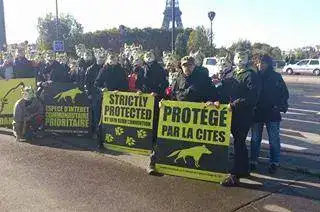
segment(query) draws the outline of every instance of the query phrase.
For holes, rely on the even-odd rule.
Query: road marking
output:
[[[313,98],[320,98],[320,96],[306,96],[304,97]]]
[[[320,122],[308,121],[296,119],[286,118],[281,118],[284,120],[292,121],[306,123],[314,124],[319,125],[320,123]]]
[[[304,147],[293,145],[283,143],[279,144],[281,145],[281,148],[289,149],[299,151],[306,150],[309,149]],[[264,139],[262,139],[261,143],[264,144],[269,144],[269,141]],[[249,136],[247,136],[246,140],[249,141],[251,141],[251,137]],[[233,137],[232,134],[231,137]]]
[[[306,102],[304,101],[301,103],[310,104],[320,105],[320,103],[318,102]]]
[[[301,115],[305,116],[308,114],[303,113],[291,112],[286,112],[285,114],[289,115],[287,114],[296,115]]]
[[[294,145],[287,144],[283,143],[281,143],[281,148],[289,149],[298,151],[307,150],[308,148],[298,146]],[[269,141],[264,139],[262,139],[261,143],[264,144],[269,144]],[[251,141],[251,137],[249,135],[247,138],[248,141]]]
[[[289,108],[289,110],[299,111],[304,112],[308,112],[315,113],[319,114],[320,112],[320,111],[313,110],[309,110],[296,108]]]

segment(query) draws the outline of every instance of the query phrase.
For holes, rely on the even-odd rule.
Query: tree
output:
[[[228,49],[233,55],[235,51],[238,48],[248,49],[248,50],[252,51],[252,46],[250,41],[248,40],[243,40],[242,39],[238,40],[239,41],[233,43]]]
[[[175,43],[175,52],[179,57],[183,57],[183,56],[187,55],[187,49],[188,39],[185,35],[184,33],[179,33],[177,36]]]
[[[47,50],[52,48],[53,41],[58,40],[63,40],[65,45],[65,52],[74,52],[74,45],[78,43],[83,33],[83,28],[81,24],[77,22],[73,16],[69,15],[60,15],[59,20],[58,28],[59,32],[59,37],[57,37],[56,28],[56,19],[51,12],[44,17],[38,18],[38,22],[37,29],[38,27],[39,36],[37,40],[38,45],[41,50]]]
[[[207,35],[207,30],[202,26],[201,28],[200,26],[198,27],[190,33],[190,34],[187,46],[189,54],[190,52],[194,52],[200,50],[207,56],[212,56],[214,53],[214,47],[211,47],[211,45]]]

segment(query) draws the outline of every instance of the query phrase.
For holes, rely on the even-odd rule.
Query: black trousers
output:
[[[233,117],[232,123],[231,130],[234,140],[234,159],[233,166],[230,173],[235,175],[238,177],[244,177],[248,176],[250,171],[249,166],[249,161],[248,152],[246,144],[246,138],[251,126],[251,113],[248,117],[242,115],[242,117]]]

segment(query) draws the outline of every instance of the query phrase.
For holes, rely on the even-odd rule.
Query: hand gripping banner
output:
[[[156,170],[160,173],[180,176],[210,181],[219,182],[225,177],[228,171],[228,150],[230,142],[231,112],[228,110],[227,105],[220,105],[219,110],[215,107],[205,107],[204,103],[181,102],[171,101],[162,101],[160,110],[156,154]]]
[[[153,133],[152,135],[154,112],[154,97],[149,94],[140,94],[125,92],[112,92],[104,92],[102,108],[102,133],[103,143],[105,148],[117,151],[134,153],[139,154],[146,155],[151,154]]]

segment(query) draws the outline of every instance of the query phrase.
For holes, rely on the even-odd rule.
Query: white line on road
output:
[[[294,145],[287,144],[283,143],[281,143],[281,147],[287,149],[295,150],[298,151],[307,150],[308,148],[298,146]],[[261,143],[264,144],[269,144],[269,141],[264,139],[263,138]],[[248,136],[247,139],[249,142],[251,139],[251,137]]]
[[[306,123],[314,124],[319,125],[320,123],[320,122],[308,121],[296,119],[286,118],[281,118],[284,120],[292,121]]]
[[[287,144],[283,143],[281,143],[281,147],[287,149],[295,150],[298,151],[307,150],[308,148],[298,146],[294,145]],[[261,143],[264,144],[269,144],[269,141],[264,139],[262,139]],[[249,136],[247,136],[246,140],[249,141],[251,141],[251,137]],[[232,134],[231,137],[233,137]]]
[[[316,113],[320,113],[320,111],[313,110],[309,110],[296,108],[289,108],[289,110],[297,111],[306,112]]]
[[[301,115],[305,116],[308,115],[304,113],[290,112],[289,111],[285,113],[288,115],[288,114],[293,115]]]
[[[318,102],[308,102],[304,101],[301,103],[310,104],[320,105],[320,103]]]

